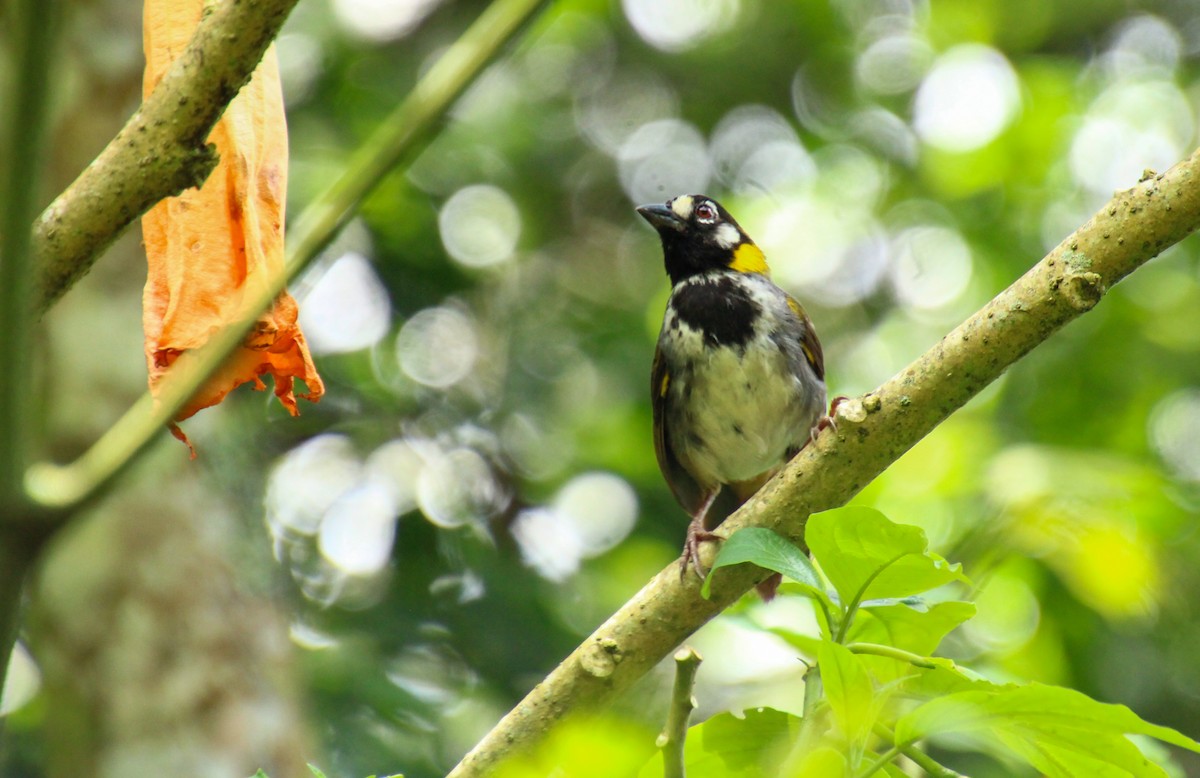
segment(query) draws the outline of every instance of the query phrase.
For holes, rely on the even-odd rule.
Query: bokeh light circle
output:
[[[477,184],[461,188],[449,198],[439,212],[438,223],[443,244],[451,258],[465,266],[479,268],[498,264],[511,258],[515,251],[521,230],[521,217],[516,204],[504,190],[488,184]]]
[[[663,119],[644,124],[625,141],[618,152],[618,170],[621,183],[632,201],[636,203],[659,202],[683,193],[698,193],[706,190],[710,179],[711,163],[704,137],[697,128],[687,122],[671,119]]]
[[[969,246],[957,231],[940,226],[919,226],[904,231],[894,239],[894,261],[892,269],[892,281],[896,295],[902,303],[920,309],[936,309],[953,302],[966,288],[972,275],[973,263]]]
[[[739,0],[623,0],[622,7],[629,22],[634,29],[647,43],[666,51],[681,51],[695,46],[719,33],[729,29],[736,20],[740,9]]]
[[[436,388],[449,388],[469,375],[477,359],[479,345],[474,321],[464,312],[449,306],[438,306],[418,312],[403,325],[397,336],[395,348],[397,359],[404,373],[420,384]]]
[[[951,152],[965,152],[974,150],[994,140],[1011,122],[1020,108],[1019,82],[1011,65],[1000,51],[978,44],[964,44],[953,48],[938,58],[918,89],[914,106],[914,126],[921,139],[932,146]]]
[[[326,559],[346,574],[364,576],[377,573],[386,566],[390,558],[395,532],[396,507],[387,489],[382,484],[366,482],[344,493],[329,507],[322,520],[318,534],[318,546]]]
[[[567,522],[580,539],[581,554],[589,557],[598,555],[611,549],[621,542],[633,528],[638,512],[637,498],[631,486],[623,479],[610,473],[592,472],[577,476],[564,485],[555,498],[553,505],[554,512]]]
[[[432,451],[417,479],[416,490],[417,503],[425,517],[432,523],[443,528],[453,528],[484,521],[497,506],[499,491],[490,467],[482,456],[471,448],[460,447],[445,451]]]
[[[340,257],[325,271],[300,302],[300,325],[314,354],[351,352],[372,346],[387,334],[391,319],[391,307],[387,292],[367,258],[356,252],[348,252]]]
[[[1161,457],[1178,477],[1193,482],[1200,482],[1200,389],[1189,388],[1178,391],[1161,400],[1151,414],[1149,424],[1151,441]]]

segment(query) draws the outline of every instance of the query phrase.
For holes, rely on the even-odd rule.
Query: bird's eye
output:
[[[703,223],[711,223],[715,221],[717,216],[717,211],[710,203],[700,203],[695,210],[695,215],[698,220]]]

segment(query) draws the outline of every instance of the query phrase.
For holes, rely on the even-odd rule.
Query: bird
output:
[[[691,566],[702,579],[706,573],[699,557],[700,543],[722,539],[712,530],[747,500],[833,419],[824,413],[826,398],[824,354],[811,320],[801,304],[772,281],[764,253],[725,208],[709,196],[693,194],[635,208],[638,214],[653,226],[661,239],[665,271],[672,286],[652,362],[651,389],[654,445],[659,467],[674,497],[691,517],[680,561],[681,579]],[[758,585],[764,599],[772,598],[780,578],[774,576]]]

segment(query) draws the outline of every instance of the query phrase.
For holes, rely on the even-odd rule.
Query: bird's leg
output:
[[[810,431],[810,442],[814,440],[825,429],[830,428],[837,432],[837,426],[835,416],[837,408],[844,402],[849,401],[848,397],[840,395],[832,399],[828,413],[818,419]]]
[[[719,486],[706,495],[703,501],[693,516],[688,527],[684,546],[680,561],[680,579],[682,580],[690,566],[702,580],[708,572],[704,569],[700,560],[699,552],[700,544],[705,541],[722,540],[721,536],[709,531],[705,524],[707,513],[720,490]]]

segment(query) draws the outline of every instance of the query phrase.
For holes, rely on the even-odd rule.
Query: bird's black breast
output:
[[[723,276],[712,280],[707,279],[681,284],[673,293],[673,305],[678,321],[694,330],[699,331],[710,345],[735,347],[744,345],[750,341],[754,333],[754,323],[761,312],[760,306],[740,284],[736,283],[733,276]]]

